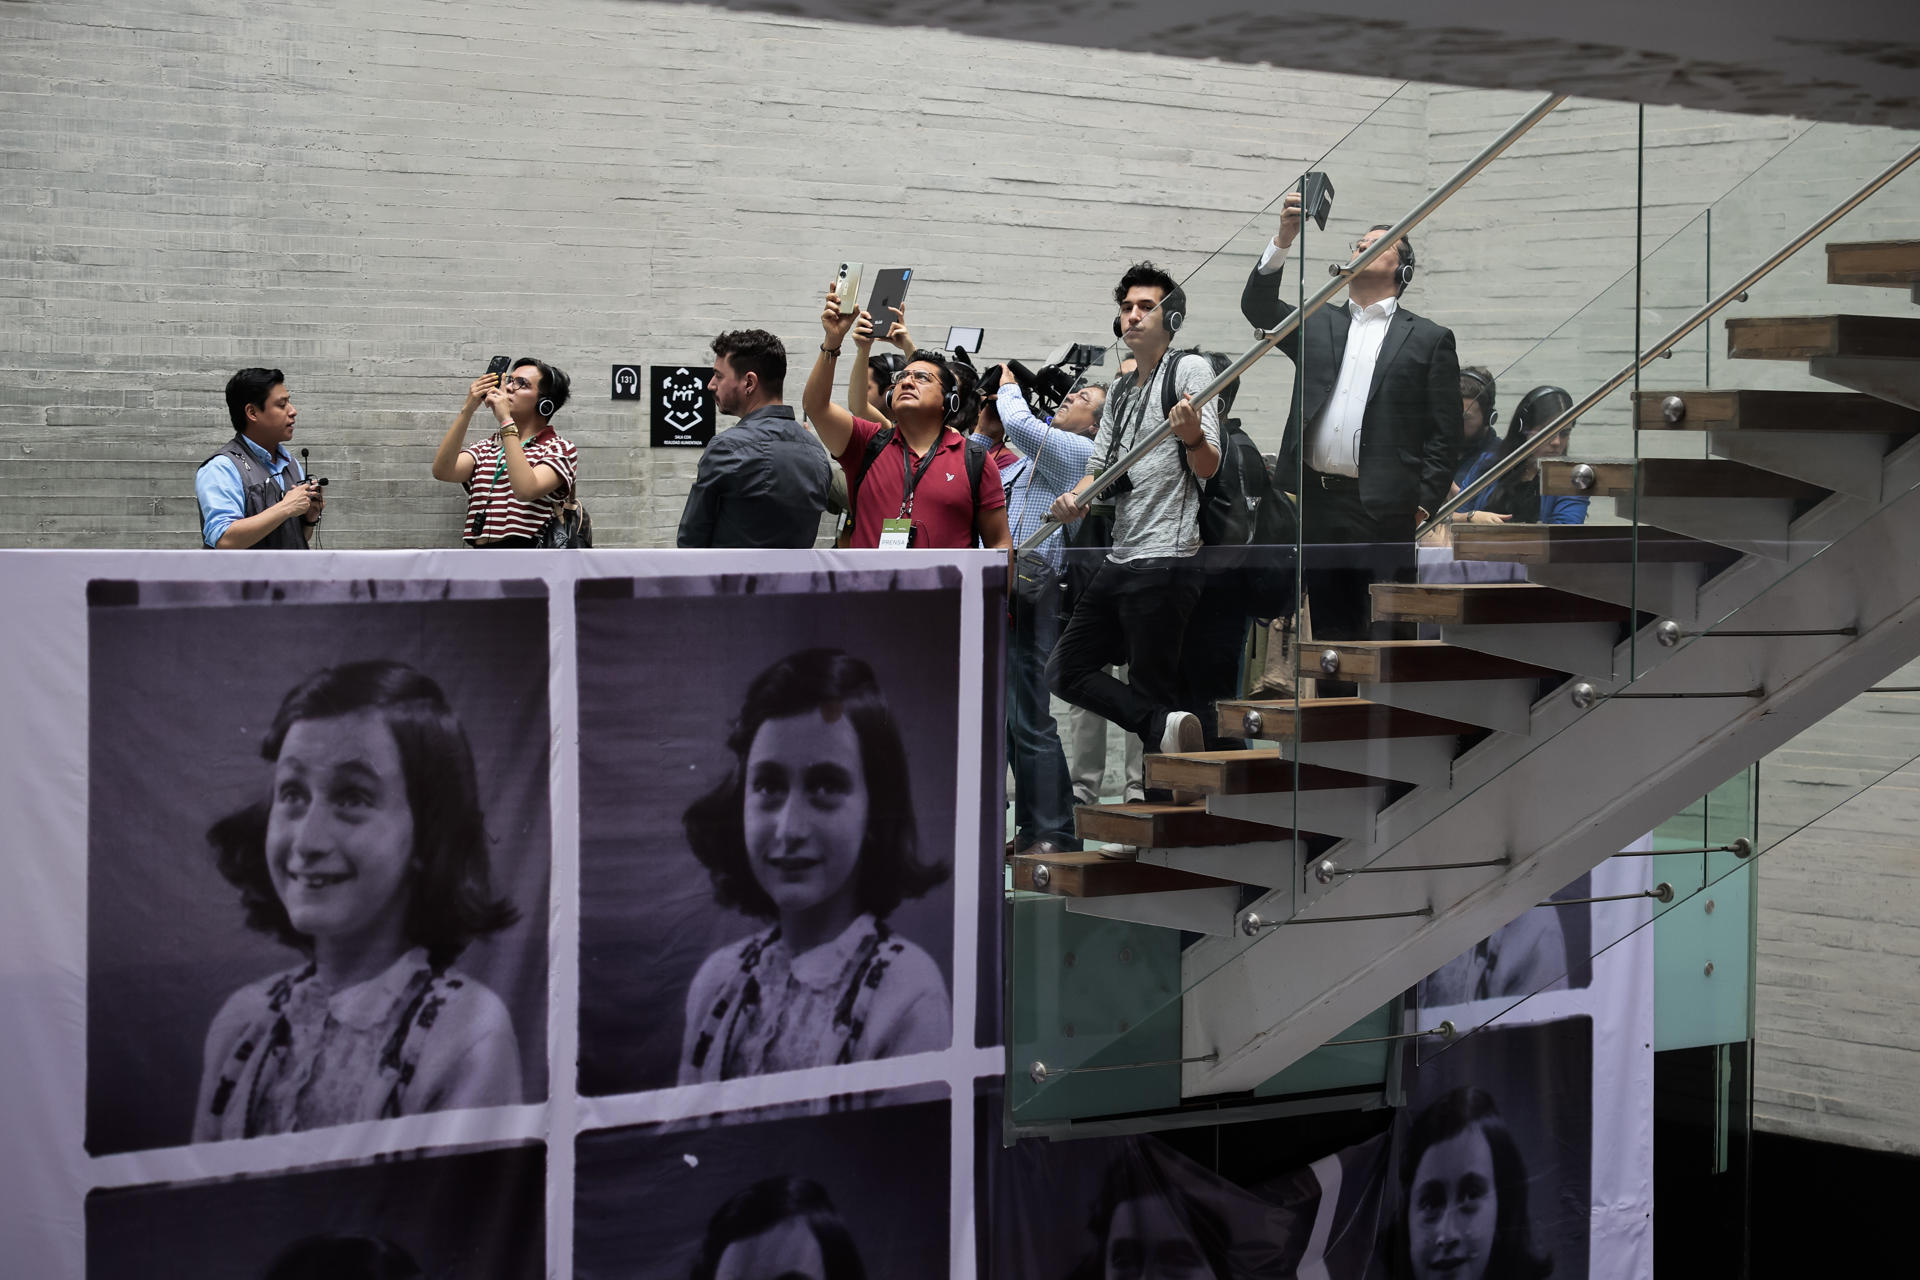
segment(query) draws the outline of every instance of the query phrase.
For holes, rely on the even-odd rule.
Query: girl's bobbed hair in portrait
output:
[[[447,965],[474,939],[503,929],[519,918],[518,910],[492,892],[488,846],[470,744],[438,684],[408,664],[375,659],[321,669],[296,686],[284,697],[260,749],[266,761],[277,761],[288,730],[300,720],[333,718],[368,710],[377,711],[393,735],[402,767],[413,828],[411,897],[405,920],[406,935],[417,945],[426,947],[435,966]],[[271,879],[265,850],[271,803],[261,801],[218,820],[206,833],[221,875],[239,890],[248,926],[301,950],[310,950],[311,940],[293,927]]]
[[[688,1280],[714,1280],[726,1249],[735,1242],[762,1234],[782,1222],[798,1218],[806,1222],[818,1244],[824,1264],[826,1280],[865,1280],[866,1271],[851,1235],[824,1188],[809,1179],[786,1175],[762,1179],[730,1198],[712,1215]]]
[[[1555,1267],[1550,1253],[1534,1251],[1528,1193],[1529,1179],[1522,1154],[1492,1096],[1477,1087],[1460,1086],[1427,1105],[1412,1122],[1398,1172],[1402,1195],[1400,1212],[1393,1228],[1392,1251],[1399,1269],[1394,1275],[1412,1275],[1409,1227],[1414,1182],[1422,1156],[1434,1146],[1470,1129],[1477,1129],[1487,1141],[1492,1160],[1497,1208],[1494,1239],[1484,1276],[1489,1280],[1545,1280]]]
[[[261,1280],[419,1280],[425,1273],[406,1250],[384,1238],[365,1236],[324,1235],[305,1238],[292,1245],[275,1260],[264,1274]]]
[[[754,678],[726,743],[735,758],[724,781],[687,808],[682,821],[692,851],[711,875],[717,903],[765,920],[777,919],[777,908],[752,873],[744,833],[746,762],[757,733],[765,722],[822,710],[830,720],[844,714],[855,729],[870,808],[855,875],[856,900],[860,909],[883,919],[907,897],[918,897],[944,881],[949,873],[945,865],[922,863],[919,856],[909,768],[902,738],[869,664],[838,650],[821,648],[800,651],[778,660]]]
[[[1096,1241],[1095,1249],[1069,1275],[1067,1280],[1103,1280],[1107,1273],[1107,1254],[1113,1222],[1121,1206],[1131,1201],[1153,1199],[1165,1204],[1201,1252],[1211,1276],[1224,1280],[1232,1276],[1231,1233],[1226,1218],[1165,1175],[1160,1165],[1140,1146],[1130,1142],[1109,1165],[1086,1225]]]

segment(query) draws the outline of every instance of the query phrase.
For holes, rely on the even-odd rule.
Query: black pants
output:
[[[1105,560],[1081,594],[1047,665],[1048,687],[1064,700],[1091,711],[1141,738],[1147,752],[1158,753],[1167,714],[1180,708],[1180,662],[1186,623],[1201,590],[1201,575],[1192,558],[1168,557],[1128,563]],[[1121,663],[1130,667],[1127,683],[1108,675],[1103,668]]]
[[[1311,613],[1312,637],[1319,640],[1414,639],[1414,629],[1406,624],[1372,622],[1370,586],[1377,582],[1414,582],[1417,578],[1417,553],[1413,539],[1416,523],[1413,512],[1382,518],[1368,512],[1351,480],[1335,477],[1334,488],[1323,488],[1316,472],[1307,471],[1301,503],[1304,588]],[[1322,697],[1354,696],[1358,686],[1344,681],[1320,681],[1317,687]]]
[[[1239,697],[1244,653],[1250,621],[1240,593],[1231,589],[1231,581],[1209,582],[1189,616],[1181,661],[1182,708],[1194,713],[1203,725],[1208,750],[1237,749],[1247,745],[1243,739],[1223,738],[1217,734],[1216,702]]]

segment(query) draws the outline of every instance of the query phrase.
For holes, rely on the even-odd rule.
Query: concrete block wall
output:
[[[189,6],[50,0],[0,10],[0,544],[189,547],[198,541],[190,473],[227,433],[220,388],[236,366],[283,367],[301,414],[296,441],[330,480],[329,547],[443,546],[457,541],[461,494],[427,475],[433,447],[490,354],[541,354],[571,371],[575,397],[558,422],[581,449],[583,490],[604,545],[670,545],[696,457],[649,447],[645,407],[609,401],[611,363],[704,363],[715,332],[754,324],[780,333],[794,355],[788,390],[795,400],[818,344],[817,300],[840,259],[917,268],[908,314],[917,338],[937,341],[950,323],[985,326],[988,356],[1036,357],[1062,341],[1106,335],[1112,283],[1123,263],[1149,256],[1184,275],[1394,88],[1382,82],[606,0],[349,0],[328,6],[272,0],[209,0]],[[1418,153],[1419,112],[1400,111],[1398,155]]]

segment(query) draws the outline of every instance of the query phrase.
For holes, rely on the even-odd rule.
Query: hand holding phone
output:
[[[853,315],[858,307],[858,295],[863,273],[863,264],[844,262],[840,264],[833,291],[839,303],[841,315]]]

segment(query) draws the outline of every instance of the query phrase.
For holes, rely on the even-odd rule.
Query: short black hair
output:
[[[516,371],[523,367],[531,366],[539,371],[541,378],[539,391],[541,397],[552,401],[552,411],[545,416],[549,419],[564,406],[570,395],[570,377],[562,370],[536,357],[523,357],[514,361],[510,371]]]
[[[225,397],[235,434],[243,433],[247,425],[246,409],[250,406],[263,409],[273,388],[286,382],[282,370],[254,367],[241,369],[230,378],[225,389]]]
[[[760,328],[722,332],[711,344],[715,358],[725,357],[736,377],[751,373],[757,375],[762,390],[776,397],[783,395],[787,359],[783,344],[778,337]]]
[[[295,1242],[271,1263],[261,1280],[413,1280],[425,1274],[406,1249],[381,1237],[346,1235],[315,1235]]]
[[[834,648],[800,650],[778,660],[754,677],[725,743],[735,759],[722,783],[690,804],[681,821],[693,854],[708,870],[718,904],[764,920],[777,919],[777,907],[752,873],[744,832],[746,763],[754,740],[764,722],[831,708],[846,716],[856,733],[869,800],[868,817],[854,881],[858,909],[884,919],[906,897],[919,897],[949,877],[946,865],[920,862],[906,748],[869,664]]]
[[[1403,235],[1396,243],[1396,250],[1399,264],[1403,269],[1417,266],[1415,253],[1409,235]],[[1374,224],[1367,231],[1391,231],[1394,224]],[[1396,298],[1404,293],[1407,286],[1406,282],[1396,281]]]
[[[415,870],[404,932],[414,944],[426,947],[436,968],[450,964],[472,940],[507,927],[520,917],[515,907],[492,893],[487,839],[470,747],[463,728],[435,682],[408,664],[378,659],[325,668],[303,680],[285,696],[260,748],[264,759],[276,762],[289,729],[300,720],[331,718],[376,709],[391,732],[399,753],[413,825]],[[206,834],[220,872],[239,891],[247,925],[296,949],[310,953],[313,940],[295,929],[273,884],[266,849],[270,802],[258,802],[217,820]]]
[[[812,1180],[791,1175],[779,1175],[760,1180],[730,1198],[712,1215],[688,1280],[714,1280],[726,1249],[734,1243],[762,1234],[786,1220],[804,1219],[819,1247],[827,1280],[866,1280],[866,1270],[849,1231],[825,1189]]]

